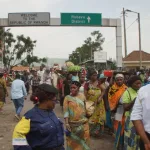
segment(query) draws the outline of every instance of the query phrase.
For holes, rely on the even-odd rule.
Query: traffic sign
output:
[[[107,61],[107,52],[103,51],[95,51],[94,54],[94,62],[97,63],[106,63]]]
[[[61,25],[74,26],[101,26],[102,24],[102,14],[98,13],[61,13]]]
[[[8,20],[9,26],[49,26],[50,24],[50,13],[44,12],[40,13],[39,11],[39,13],[35,12],[36,13],[32,12],[34,13],[9,13],[8,16]]]

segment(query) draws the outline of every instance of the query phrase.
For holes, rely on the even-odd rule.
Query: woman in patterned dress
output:
[[[66,136],[67,144],[67,150],[90,150],[89,143],[90,138],[89,133],[89,127],[88,120],[86,117],[85,101],[85,97],[84,94],[78,92],[81,85],[78,81],[72,81],[70,89],[70,95],[67,95],[64,100],[64,115],[67,132],[67,138]]]
[[[125,119],[124,115],[123,106],[121,102],[120,101],[122,96],[125,91],[126,91],[127,87],[124,83],[124,75],[122,74],[117,74],[115,77],[115,81],[113,85],[109,88],[108,94],[109,108],[110,112],[111,110],[111,117],[115,118],[113,119],[112,120],[113,126],[115,137],[115,149],[120,150],[124,149],[123,148],[124,142],[124,129]],[[119,110],[119,119],[117,116]],[[120,112],[121,110],[121,114]]]
[[[129,88],[124,92],[122,99],[123,99],[123,103],[125,112],[125,122],[124,139],[124,150],[139,150],[139,137],[136,132],[135,128],[132,122],[131,120],[130,122],[130,117],[133,105],[134,105],[135,100],[137,96],[138,91],[141,86],[142,82],[141,83],[141,78],[138,76],[133,76],[129,79],[128,84]]]
[[[99,84],[99,82],[97,78],[97,72],[95,70],[91,70],[87,73],[89,73],[89,80],[90,78],[89,82],[86,83],[85,86],[84,90],[87,101],[93,101],[95,104],[95,110],[91,117],[89,119],[90,131],[90,135],[96,137],[100,137],[104,132],[104,126],[106,118],[106,116],[104,104],[103,97],[104,93],[103,89]]]

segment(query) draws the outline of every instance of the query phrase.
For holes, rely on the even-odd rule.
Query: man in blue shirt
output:
[[[26,98],[27,94],[24,82],[20,79],[20,75],[18,74],[17,73],[16,78],[12,83],[11,90],[11,99],[12,99],[16,110],[16,114],[15,116],[19,121],[20,119],[20,114],[24,105],[24,98]]]

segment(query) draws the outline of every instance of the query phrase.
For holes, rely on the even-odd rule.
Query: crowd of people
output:
[[[16,73],[16,79],[12,82],[11,91],[11,99],[12,99],[16,110],[16,114],[15,116],[19,121],[14,130],[13,137],[14,150],[64,150],[64,133],[66,136],[66,150],[90,150],[90,138],[93,137],[101,140],[104,134],[109,134],[114,137],[114,149],[119,150],[150,150],[150,120],[148,114],[150,111],[149,92],[150,84],[150,71],[145,72],[142,70],[139,72],[130,73],[120,72],[115,72],[110,76],[106,76],[104,72],[98,72],[92,68],[86,71],[83,69],[79,72],[75,71],[69,72],[65,71],[61,71],[56,68],[42,68],[41,66],[39,71],[35,71],[29,75],[25,71],[23,77]],[[36,105],[21,118],[20,114],[24,104],[24,100],[29,92],[29,87],[32,87],[31,101]],[[53,110],[57,102],[59,101],[64,114],[65,130],[63,124],[59,118],[57,118]],[[3,84],[5,96],[8,92],[4,82]],[[0,103],[1,108],[2,110],[2,103]]]

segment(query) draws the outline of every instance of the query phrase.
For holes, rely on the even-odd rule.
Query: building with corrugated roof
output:
[[[138,50],[134,50],[136,51],[133,51],[124,58],[123,59],[123,67],[127,69],[140,69],[140,51]],[[142,67],[146,69],[150,68],[150,54],[146,52],[142,51],[141,50],[142,58]]]

